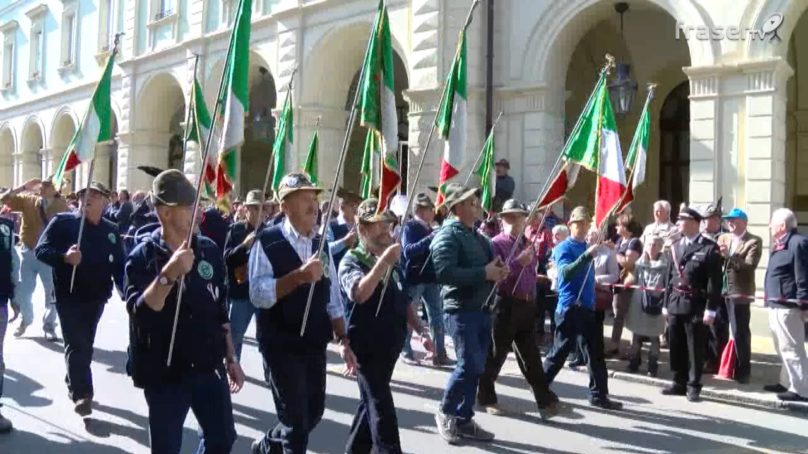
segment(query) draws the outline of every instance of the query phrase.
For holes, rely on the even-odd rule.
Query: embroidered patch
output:
[[[0,225],[0,234],[1,232],[3,236],[9,236],[10,234],[10,230],[8,226],[4,224]]]
[[[201,260],[198,265],[197,270],[198,274],[205,280],[210,280],[213,276],[213,268],[211,264],[205,260]]]
[[[114,258],[113,254],[110,254],[109,257],[109,262],[112,263],[114,262]]]
[[[113,244],[115,244],[117,240],[117,235],[114,233],[109,233],[108,236],[109,241]]]

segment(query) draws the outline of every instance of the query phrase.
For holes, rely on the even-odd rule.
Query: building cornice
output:
[[[41,4],[37,5],[30,9],[25,12],[26,16],[33,20],[38,18],[48,12],[48,6],[42,2]]]
[[[15,20],[11,20],[1,25],[0,26],[0,33],[5,34],[16,31],[19,25],[17,21]]]
[[[37,98],[32,99],[18,100],[19,102],[8,107],[8,103],[3,103],[4,107],[0,111],[0,117],[7,118],[12,118],[18,115],[25,115],[52,107],[84,99],[89,100],[93,89],[97,84],[99,80],[88,80],[88,81],[74,86],[49,93]],[[113,85],[112,90],[114,94],[119,88],[120,74],[112,74],[112,81]]]

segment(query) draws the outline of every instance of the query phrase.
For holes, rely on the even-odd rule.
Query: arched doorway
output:
[[[141,136],[139,142],[143,143],[138,149],[129,153],[137,161],[130,164],[143,164],[155,166],[161,168],[172,168],[183,169],[184,158],[182,152],[182,127],[185,120],[185,96],[181,85],[173,75],[165,73],[161,73],[152,77],[143,88],[138,98],[137,115],[134,123],[136,132]]]
[[[661,95],[683,85],[687,91],[687,78],[681,68],[691,65],[690,51],[687,40],[676,40],[673,31],[677,26],[676,21],[670,13],[649,1],[630,2],[630,8],[623,16],[623,30],[621,35],[620,18],[612,6],[600,3],[579,13],[589,18],[590,28],[582,34],[570,57],[564,78],[566,97],[564,104],[564,139],[570,134],[597,80],[600,68],[605,64],[604,54],[611,53],[619,63],[630,64],[630,76],[639,85],[629,112],[616,118],[618,131],[624,156],[628,152],[647,94],[646,85],[651,82],[657,83],[657,97],[650,105],[652,125],[646,168],[645,184],[636,194],[630,209],[641,222],[651,219],[652,201],[665,197],[660,184],[666,176],[661,173],[661,148],[662,136],[661,125],[658,121],[663,100]],[[575,185],[570,191],[564,203],[566,213],[576,205],[594,206],[596,180],[593,172],[581,172]],[[689,118],[684,110],[674,112],[683,129],[684,149],[688,149]],[[689,173],[685,168],[683,196],[676,196],[677,201],[687,197],[687,180]],[[556,151],[551,149],[548,167],[555,161]],[[613,70],[606,84],[615,81],[615,70]],[[617,99],[612,99],[612,105],[617,107]],[[685,105],[689,102],[685,91]]]
[[[15,152],[15,142],[13,132],[8,125],[0,126],[0,187],[5,188],[10,188],[13,184],[13,155]]]
[[[664,100],[659,116],[660,144],[660,162],[659,197],[670,202],[674,209],[684,202],[688,200],[690,175],[690,116],[689,83],[685,82],[675,88]]]
[[[62,111],[56,118],[51,136],[51,147],[50,156],[43,159],[43,167],[48,175],[52,174],[61,161],[66,149],[76,132],[76,123],[72,114],[66,111]],[[74,185],[76,181],[75,174],[75,169],[67,175],[67,180],[64,184],[64,187],[74,190],[77,188]]]
[[[801,226],[808,224],[808,179],[804,175],[808,174],[808,48],[803,43],[808,42],[808,12],[804,12],[799,19],[789,42],[788,55],[788,62],[794,73],[787,83],[786,129],[785,204],[796,212]]]
[[[408,146],[409,125],[408,120],[409,107],[402,93],[408,88],[408,79],[405,66],[398,53],[393,51],[394,69],[395,98],[398,123],[399,157],[398,155],[399,171],[402,176],[401,188],[405,193],[407,186]],[[367,133],[367,129],[359,125],[358,120],[352,132],[343,172],[343,186],[351,191],[359,192],[362,177],[361,173],[362,161]],[[348,116],[359,82],[360,70],[357,70],[354,76],[346,97],[344,108]],[[379,156],[375,156],[373,164],[374,168],[373,185],[378,187],[379,181]]]
[[[33,178],[46,178],[40,163],[40,155],[44,146],[44,135],[42,127],[38,119],[32,117],[26,123],[23,129],[21,144],[21,148],[15,160],[15,179],[17,183],[22,183]]]

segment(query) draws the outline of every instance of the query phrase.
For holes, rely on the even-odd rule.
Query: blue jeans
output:
[[[456,417],[463,423],[470,421],[474,415],[473,408],[475,401],[479,379],[484,371],[488,351],[491,341],[491,317],[489,313],[480,311],[472,311],[447,314],[447,327],[453,338],[457,359],[457,364],[448,382],[441,404],[441,411],[446,415]]]
[[[147,385],[144,391],[149,410],[149,429],[151,452],[157,454],[179,454],[181,449],[183,426],[189,409],[193,411],[200,427],[200,443],[195,453],[229,453],[236,438],[230,393],[224,369],[213,372],[186,372],[178,383]]]
[[[412,305],[416,304],[420,301],[423,301],[428,316],[430,332],[434,343],[436,357],[441,358],[446,358],[446,352],[444,338],[445,337],[443,303],[440,294],[439,288],[437,284],[432,283],[430,284],[417,284],[408,287],[407,291]],[[402,353],[407,356],[412,356],[412,349],[410,345],[411,335],[411,331],[407,332]]]
[[[43,329],[52,330],[56,327],[57,315],[55,307],[55,294],[51,267],[37,259],[34,251],[22,245],[21,249],[20,280],[15,293],[15,300],[20,307],[23,325],[30,325],[33,321],[33,311],[32,296],[36,286],[36,279],[38,275],[44,287],[46,312],[43,318]]]
[[[234,347],[236,358],[240,362],[243,343],[243,338],[248,327],[254,315],[257,314],[257,308],[247,299],[229,299],[230,306],[229,313],[232,340]]]

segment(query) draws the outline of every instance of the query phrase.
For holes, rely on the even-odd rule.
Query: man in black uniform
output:
[[[188,231],[194,226],[192,215],[196,191],[182,172],[172,169],[159,174],[153,182],[152,197],[161,226],[136,247],[129,256],[126,265],[126,303],[130,318],[130,352],[129,371],[136,387],[143,388],[149,411],[149,428],[152,453],[180,453],[183,425],[189,409],[193,411],[201,429],[201,440],[198,452],[229,453],[236,437],[230,393],[240,391],[245,377],[234,354],[226,305],[225,271],[221,251],[211,239],[197,235],[187,244]],[[167,366],[179,287],[182,279],[183,293],[170,364]]]
[[[336,271],[327,247],[321,258],[315,256],[321,241],[326,241],[315,230],[318,207],[317,197],[321,189],[313,185],[303,173],[294,173],[284,176],[280,183],[278,194],[284,216],[281,223],[261,230],[250,253],[248,272],[250,300],[259,310],[257,318],[257,340],[265,365],[265,375],[271,389],[279,423],[251,445],[253,453],[282,452],[286,454],[305,454],[309,435],[319,422],[324,412],[326,347],[334,334],[342,345],[342,353],[349,368],[353,368],[354,359],[346,338],[343,307],[340,297]],[[305,330],[301,337],[301,329],[311,284],[315,287]]]
[[[398,423],[390,383],[394,368],[403,346],[408,324],[421,335],[426,349],[431,352],[432,344],[426,329],[418,318],[413,305],[409,304],[408,297],[403,287],[404,283],[397,264],[401,254],[401,245],[391,237],[391,227],[396,217],[390,212],[377,213],[378,200],[368,198],[358,206],[358,223],[359,245],[345,255],[339,269],[340,286],[352,313],[348,328],[349,341],[356,355],[357,375],[361,400],[352,424],[346,448],[347,453],[401,453]],[[390,267],[395,267],[383,297],[384,279]]]
[[[722,354],[729,339],[729,318],[726,303],[722,300],[716,309],[716,316],[714,322],[709,327],[704,372],[708,374],[713,374],[717,373],[719,368]],[[717,243],[718,238],[721,234],[726,232],[722,225],[722,210],[721,197],[717,202],[708,204],[701,212],[702,217],[701,226],[701,234]]]
[[[76,213],[67,212],[56,215],[44,230],[35,249],[37,258],[52,267],[57,311],[62,326],[67,374],[65,379],[70,397],[75,405],[75,412],[82,416],[90,415],[94,393],[90,368],[96,330],[105,305],[111,295],[113,282],[122,293],[124,258],[116,224],[102,217],[108,201],[109,191],[102,183],[92,182],[88,187],[79,191],[80,211]],[[82,238],[78,237],[83,213],[84,219]],[[76,270],[74,283],[72,279],[74,266]]]
[[[224,256],[228,277],[227,282],[228,290],[229,314],[231,322],[231,330],[236,358],[240,362],[244,335],[253,316],[258,311],[249,300],[249,284],[247,280],[247,266],[249,258],[249,253],[256,236],[256,228],[267,219],[268,211],[260,209],[264,203],[261,190],[250,190],[247,195],[244,202],[247,212],[247,220],[232,224],[228,232],[225,243]]]
[[[700,401],[701,378],[707,341],[707,327],[714,322],[717,308],[722,299],[722,260],[716,243],[699,232],[699,223],[702,218],[700,213],[691,208],[684,208],[680,211],[677,224],[682,237],[672,245],[673,267],[669,281],[670,285],[669,298],[665,312],[668,318],[669,327],[671,367],[674,373],[673,384],[661,392],[666,395],[686,395],[690,402]]]

